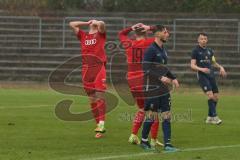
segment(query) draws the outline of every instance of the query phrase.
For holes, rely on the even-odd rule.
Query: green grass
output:
[[[88,110],[88,100],[82,97],[65,95],[57,93],[48,89],[7,89],[1,88],[0,93],[0,159],[10,160],[77,160],[115,156],[128,155],[130,156],[116,159],[139,160],[153,160],[157,159],[172,160],[195,160],[199,159],[208,160],[232,160],[237,159],[240,147],[226,148],[218,148],[210,150],[204,150],[174,153],[170,154],[162,153],[149,155],[135,156],[130,155],[143,153],[143,150],[137,146],[128,144],[127,140],[130,134],[131,122],[131,118],[136,110],[136,108],[128,105],[121,100],[119,105],[115,110],[108,114],[106,124],[107,131],[106,136],[102,139],[94,139],[94,131],[95,125],[93,120],[86,122],[68,122],[60,120],[55,116],[54,111],[55,106],[60,100],[67,99],[75,100],[74,101],[71,111],[78,112]],[[215,146],[221,146],[236,145],[240,144],[240,123],[239,118],[240,112],[239,107],[240,101],[239,94],[225,94],[222,92],[220,99],[218,113],[224,122],[221,126],[207,125],[203,123],[207,113],[207,103],[206,98],[199,90],[189,90],[179,91],[173,95],[173,108],[174,119],[172,129],[173,134],[172,139],[173,144],[181,149],[196,148]],[[162,133],[160,126],[159,134],[159,138],[162,142]]]

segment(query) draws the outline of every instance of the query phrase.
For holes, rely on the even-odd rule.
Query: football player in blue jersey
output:
[[[203,91],[204,91],[208,98],[208,116],[206,119],[206,123],[211,124],[216,124],[218,125],[222,123],[222,121],[217,115],[216,109],[218,100],[218,93],[219,93],[217,84],[215,78],[214,71],[214,67],[218,68],[220,70],[220,74],[222,77],[226,77],[226,73],[224,67],[217,63],[214,54],[213,50],[207,47],[208,37],[206,33],[199,33],[198,36],[198,45],[193,49],[191,57],[191,68],[195,71],[197,71],[197,75],[198,81]]]

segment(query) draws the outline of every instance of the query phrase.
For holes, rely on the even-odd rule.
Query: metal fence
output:
[[[51,33],[51,24],[48,25],[48,28],[42,28],[46,25],[43,18],[37,17],[0,16],[0,47],[16,47],[47,48],[52,46],[46,44],[56,43],[60,43],[54,47],[57,48],[75,48],[79,47],[79,43],[68,25],[69,21],[74,20],[88,20],[93,18],[102,20],[106,22],[107,26],[108,40],[118,40],[117,34],[119,30],[123,28],[134,24],[140,22],[150,25],[158,23],[164,24],[169,27],[172,35],[168,44],[169,49],[176,50],[182,49],[183,50],[187,49],[192,45],[196,44],[196,33],[206,31],[209,35],[210,45],[220,50],[236,52],[240,52],[240,23],[239,19],[172,19],[166,20],[150,18],[141,18],[137,17],[135,18],[113,17],[67,17],[63,18],[62,23],[56,24],[61,27],[53,31],[58,31],[57,34],[58,35]],[[43,32],[48,29],[47,35],[45,36],[51,37],[52,41],[44,39]],[[47,45],[42,46],[43,43]]]
[[[42,19],[39,17],[28,17],[20,16],[22,17],[16,16],[0,16],[0,46],[5,47],[36,47],[41,48],[42,38]]]
[[[200,32],[206,32],[209,36],[211,42],[208,44],[214,46],[214,48],[219,48],[223,50],[226,50],[235,51],[239,52],[240,48],[239,49],[240,44],[239,39],[240,36],[239,31],[239,20],[237,19],[174,19],[173,26],[174,26],[173,37],[174,42],[173,43],[173,50],[174,50],[179,47],[183,47],[188,45],[192,45],[192,42],[196,41],[196,34]]]

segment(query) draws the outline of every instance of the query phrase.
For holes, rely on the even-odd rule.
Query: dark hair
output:
[[[140,27],[136,27],[135,30],[135,34],[138,36],[142,36],[146,35],[146,32],[143,32],[144,28]]]
[[[161,32],[165,29],[167,28],[163,25],[159,24],[160,25],[156,25],[154,28],[153,33],[155,33],[159,31]]]
[[[201,36],[200,35],[208,37],[209,36],[205,33],[203,32],[199,32],[201,33],[198,33],[197,37]]]

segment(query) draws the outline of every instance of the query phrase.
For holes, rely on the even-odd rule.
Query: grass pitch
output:
[[[239,122],[240,111],[239,107],[240,102],[239,93],[231,94],[231,89],[227,92],[221,91],[220,101],[218,107],[218,113],[224,123],[219,126],[205,124],[204,119],[207,114],[207,100],[200,89],[193,89],[181,90],[173,94],[172,99],[173,120],[172,127],[172,143],[184,151],[176,153],[165,153],[161,152],[157,154],[147,153],[142,150],[139,146],[129,144],[127,141],[130,134],[131,125],[131,121],[136,110],[135,106],[129,106],[121,100],[117,108],[108,114],[106,124],[107,133],[103,139],[94,139],[94,133],[95,123],[93,120],[85,122],[68,122],[60,120],[56,117],[54,112],[55,106],[58,102],[64,99],[70,99],[74,101],[71,111],[76,113],[88,110],[88,99],[80,96],[72,96],[60,94],[47,88],[43,89],[35,88],[31,89],[17,88],[0,88],[0,159],[5,160],[78,160],[91,159],[95,160],[112,159],[141,160],[153,160],[157,159],[172,160],[226,160],[224,159],[233,160],[238,159],[238,153],[240,149],[240,120]],[[159,131],[159,140],[162,141],[162,131],[160,126]]]

